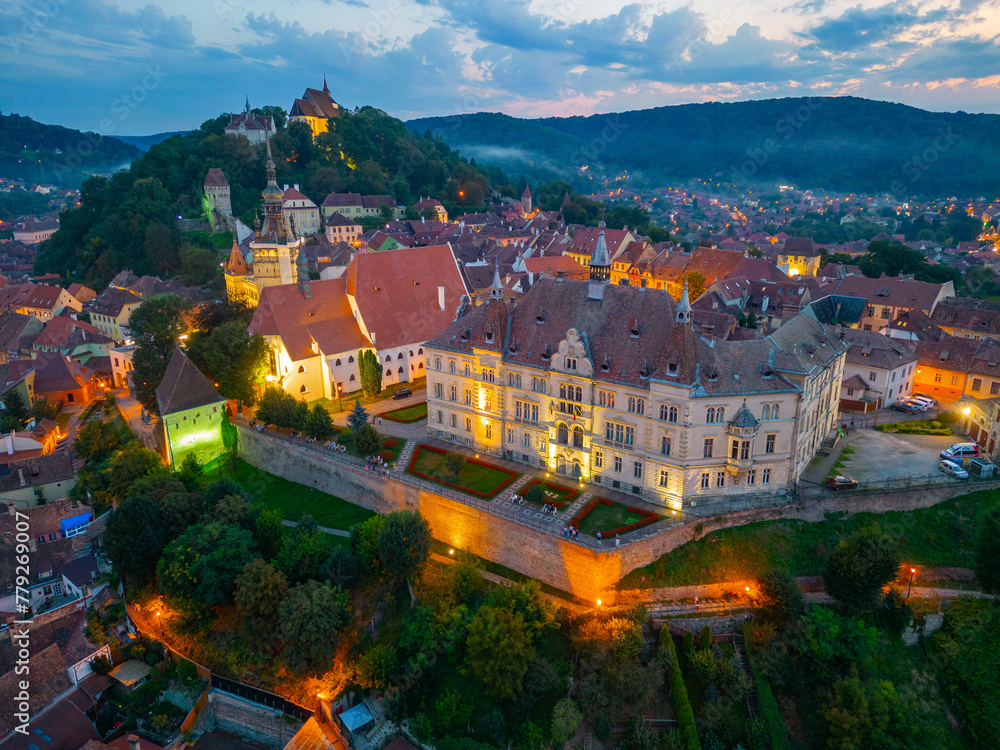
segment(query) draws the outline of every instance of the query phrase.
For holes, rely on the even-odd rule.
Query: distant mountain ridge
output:
[[[481,113],[410,120],[406,126],[421,133],[428,130],[468,156],[497,165],[513,174],[522,172],[543,180],[561,176],[583,186],[591,174],[631,172],[653,185],[694,178],[716,178],[753,188],[787,182],[799,187],[861,192],[889,192],[900,198],[912,195],[957,195],[965,197],[997,194],[1000,167],[1000,115],[931,112],[904,105],[849,97],[813,97],[725,103],[688,104],[584,117],[521,119],[498,113]]]
[[[136,136],[124,135],[118,136],[119,140],[132,145],[143,151],[147,151],[152,146],[162,142],[167,139],[175,135],[185,135],[192,131],[171,131],[144,136]]]

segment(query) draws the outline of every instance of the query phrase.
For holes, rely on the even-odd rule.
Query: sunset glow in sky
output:
[[[4,0],[0,5],[0,111],[107,134],[146,134],[193,127],[222,112],[240,110],[247,94],[253,107],[276,103],[287,109],[306,86],[320,87],[325,72],[334,98],[348,108],[369,103],[401,118],[497,110],[518,116],[590,114],[700,101],[847,94],[902,103],[933,110],[1000,111],[1000,0],[918,0],[912,4],[846,0],[703,0],[699,3],[599,0],[295,0],[279,3],[256,0]]]

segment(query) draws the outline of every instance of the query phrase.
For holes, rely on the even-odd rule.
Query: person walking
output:
[[[616,548],[620,548],[620,538],[619,534],[616,533],[615,538],[615,544]]]
[[[564,534],[564,538],[568,538],[569,534],[569,528],[564,526],[563,532]]]
[[[603,546],[602,541],[602,535],[600,531],[596,531],[596,536],[599,548]]]
[[[378,417],[378,425],[381,426],[382,426],[382,417],[380,414]]]

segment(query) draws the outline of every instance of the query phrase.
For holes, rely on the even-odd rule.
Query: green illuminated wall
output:
[[[193,453],[203,463],[208,463],[224,451],[222,436],[222,422],[225,416],[225,400],[217,403],[167,415],[163,420],[167,450],[167,458],[171,465],[179,466],[188,453]]]

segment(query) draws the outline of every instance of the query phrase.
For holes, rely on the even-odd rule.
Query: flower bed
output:
[[[437,472],[443,461],[434,460],[433,456],[443,457],[450,455],[448,451],[420,443],[415,449],[407,468],[408,473],[426,480],[484,499],[491,499],[521,475],[517,473],[477,459],[465,458],[465,463],[457,476],[446,478]],[[423,468],[417,468],[420,463]]]
[[[625,513],[641,516],[641,518],[630,523],[607,529],[597,528],[585,532],[596,536],[596,532],[600,531],[602,537],[607,538],[616,534],[623,534],[655,522],[661,518],[657,513],[632,506],[624,506],[606,498],[598,497],[589,502],[582,510],[578,512],[570,522],[571,525],[582,530],[581,524],[592,512],[600,506],[607,506],[611,508],[624,507]]]
[[[561,509],[572,503],[581,494],[578,490],[540,479],[536,479],[530,483],[519,492],[520,496],[528,499],[529,491],[536,486],[540,486],[545,493],[545,498],[543,502]],[[552,493],[558,495],[558,497],[551,497]]]
[[[427,405],[425,401],[420,403],[383,412],[379,415],[385,419],[399,423],[413,423],[427,418]]]

